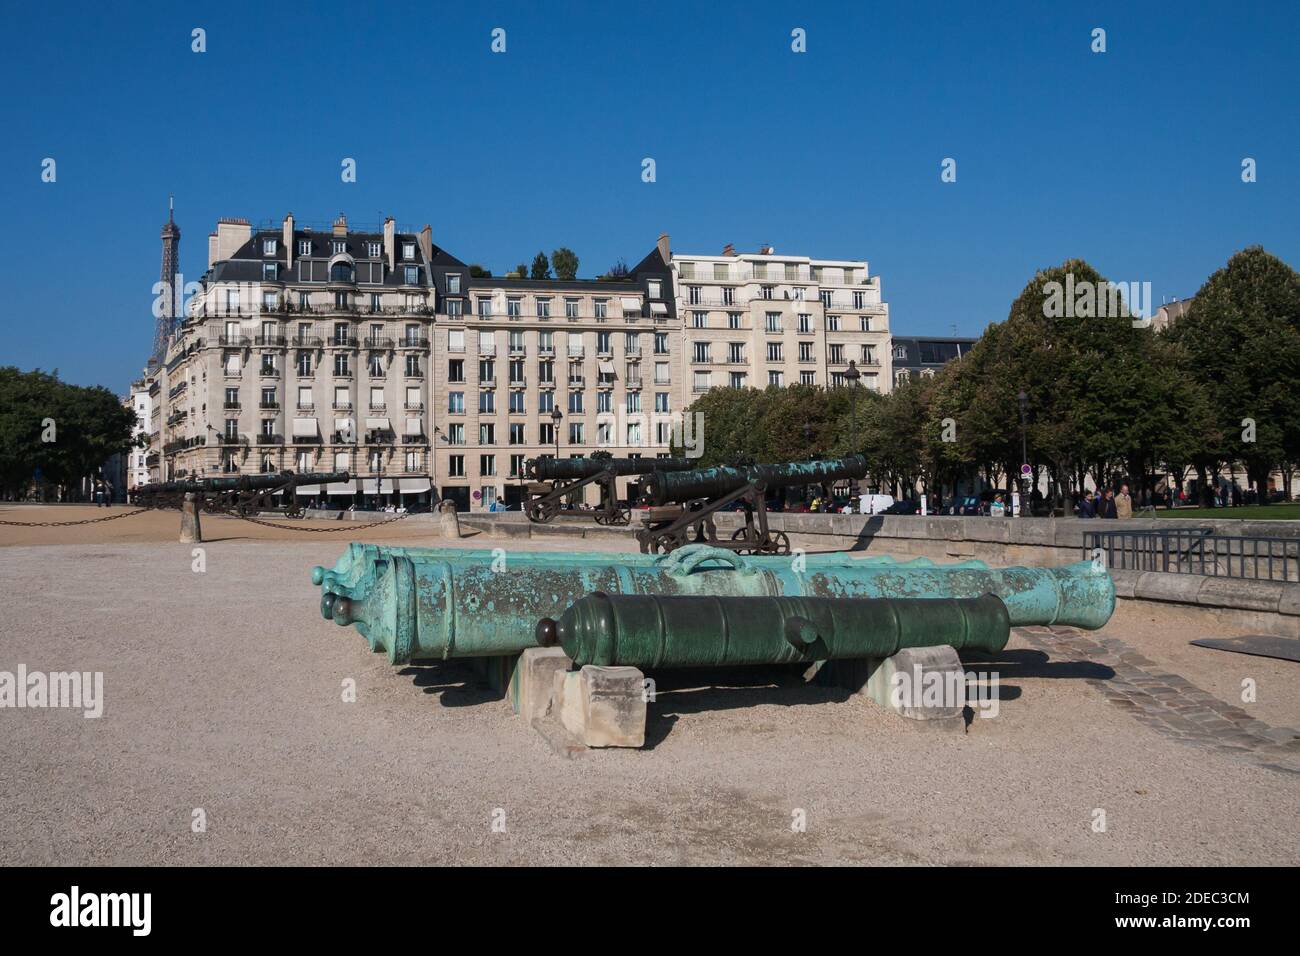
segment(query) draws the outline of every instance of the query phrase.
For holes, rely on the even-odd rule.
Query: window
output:
[[[351,405],[349,391],[347,386],[336,386],[334,392],[334,407],[337,409],[348,409]]]
[[[423,403],[421,393],[419,386],[407,386],[405,393],[405,404],[407,409],[419,409],[423,407]]]
[[[730,329],[737,330],[742,328],[741,320],[742,321],[741,313],[732,312],[728,314],[728,328]]]
[[[549,318],[551,314],[551,298],[536,298],[537,317],[541,318]]]
[[[538,409],[539,413],[549,414],[554,408],[554,392],[548,390],[539,393]]]
[[[654,382],[657,384],[668,384],[670,380],[669,363],[663,362],[657,362],[655,365]]]
[[[654,353],[660,355],[664,355],[668,354],[668,337],[667,333],[657,331],[654,335]]]
[[[710,351],[710,343],[706,342],[695,342],[693,345],[693,362],[700,364],[707,364],[711,362]]]
[[[698,305],[701,301],[701,287],[697,286],[688,286],[688,302],[692,305]]]
[[[657,279],[651,279],[647,281],[648,294],[648,298],[654,299],[658,299],[662,298],[662,287],[661,280]]]
[[[655,423],[656,437],[656,443],[663,445],[667,445],[671,444],[672,436],[672,423],[660,421]]]
[[[409,450],[405,452],[405,466],[404,470],[409,473],[421,472],[422,468],[422,458],[421,453],[417,450]]]
[[[494,382],[494,372],[495,364],[493,360],[489,359],[481,359],[479,362],[479,381],[482,383],[490,383]]]
[[[263,263],[262,275],[263,281],[276,281],[278,277],[278,263]],[[271,298],[270,306],[274,306],[274,298]],[[264,295],[264,305],[268,304],[267,303]]]
[[[804,334],[811,334],[813,330],[812,327],[812,318],[811,314],[800,313],[798,316],[798,332]]]
[[[783,385],[783,373],[780,371],[769,371],[768,376],[768,385],[780,387]]]
[[[577,319],[579,316],[580,299],[570,298],[565,298],[565,312],[566,318],[573,319]]]
[[[713,263],[713,277],[715,280],[726,281],[729,277],[729,266],[724,263]]]
[[[457,422],[448,424],[448,443],[452,445],[465,445],[465,428],[464,423]]]
[[[744,353],[744,343],[736,342],[728,343],[728,362],[735,364],[743,363],[746,361]]]
[[[800,362],[808,362],[814,360],[813,351],[813,343],[802,341],[798,343],[798,356]]]
[[[740,389],[746,387],[746,373],[736,372],[730,373],[729,382],[730,387]]]
[[[507,316],[511,318],[517,318],[521,317],[522,301],[521,297],[509,297],[507,300]]]
[[[637,422],[629,422],[626,427],[627,445],[631,446],[640,444],[642,440],[641,435],[641,423]]]
[[[386,405],[384,390],[382,387],[372,387],[370,390],[370,396],[369,403],[371,409],[383,409]]]
[[[524,391],[513,391],[509,393],[509,413],[524,413],[526,410],[525,398],[526,394]]]
[[[351,460],[351,456],[349,452],[336,452],[334,455],[334,471],[346,471],[350,469]]]
[[[228,418],[225,419],[224,434],[227,439],[238,439],[238,419]]]
[[[508,443],[511,445],[520,445],[525,444],[525,427],[523,423],[511,423],[508,427]]]
[[[861,352],[861,364],[866,365],[873,365],[877,364],[874,351],[874,345],[868,344],[863,344],[860,346]]]
[[[465,382],[464,371],[464,359],[448,359],[448,382],[461,383]]]
[[[491,423],[480,424],[479,441],[479,445],[495,445],[495,425]]]
[[[625,354],[632,355],[639,355],[640,351],[640,333],[630,332],[625,334]]]
[[[490,298],[480,297],[476,299],[477,307],[477,313],[480,318],[490,318],[492,314],[492,303]]]
[[[722,290],[722,304],[728,306],[734,305],[734,289],[731,287],[724,287]]]
[[[608,413],[612,411],[612,392],[608,391],[602,391],[597,393],[596,400],[596,409],[597,413]]]
[[[240,406],[239,397],[239,391],[237,387],[229,387],[225,389],[225,408],[236,408]]]
[[[312,251],[311,246],[311,241],[307,239],[302,239],[298,241],[297,247],[299,256],[310,256]]]
[[[907,360],[907,350],[905,346],[900,345],[893,348],[893,358],[897,360]]]
[[[539,361],[538,366],[538,373],[539,383],[550,384],[554,382],[554,362],[550,361]]]
[[[771,342],[767,344],[767,360],[770,362],[776,362],[783,361],[783,345],[779,342]]]
[[[226,309],[228,314],[238,314],[240,310],[240,294],[238,289],[226,289]]]
[[[273,375],[277,374],[277,363],[275,354],[265,354],[261,356],[261,374],[266,375]]]
[[[512,454],[510,457],[510,470],[509,477],[514,478],[521,477],[525,469],[525,460],[526,456],[522,454]]]
[[[461,275],[458,273],[448,273],[446,276],[446,286],[448,295],[461,295]]]
[[[330,276],[330,281],[335,282],[350,282],[354,281],[354,270],[352,265],[348,262],[344,261],[334,263],[331,267]]]
[[[348,346],[352,341],[350,333],[351,329],[349,323],[336,323],[334,326],[333,344],[337,346]]]
[[[612,439],[612,425],[608,422],[597,422],[596,443],[600,445],[607,445],[611,443]]]
[[[349,356],[347,353],[338,353],[334,355],[334,375],[342,377],[350,375]]]
[[[654,409],[656,413],[666,413],[670,412],[670,393],[666,392],[656,392]]]
[[[299,386],[297,393],[297,405],[299,409],[312,409],[314,402],[312,388],[309,386]]]
[[[379,354],[373,354],[369,357],[368,368],[368,372],[371,377],[382,377],[384,373],[382,358]]]
[[[693,390],[696,392],[703,392],[709,390],[711,382],[711,374],[706,371],[695,371],[693,379]]]
[[[276,389],[273,387],[264,387],[261,391],[261,407],[266,408],[273,408],[278,407],[278,403],[276,395]]]
[[[417,266],[408,265],[404,267],[404,284],[409,285],[419,285],[419,270]]]
[[[346,240],[340,239],[333,239],[331,242],[331,253],[334,255],[345,254],[347,247]]]
[[[273,238],[264,238],[262,242],[263,251],[263,255],[268,256],[274,256],[277,252],[277,240]]]
[[[548,445],[556,443],[556,435],[554,423],[548,422],[542,422],[539,426],[539,443]]]
[[[513,359],[508,362],[508,378],[511,385],[521,385],[525,383],[525,362],[521,359]]]
[[[705,311],[694,311],[692,314],[692,322],[694,328],[707,328],[707,319],[708,313]]]
[[[867,316],[860,316],[859,319],[860,327],[860,331],[866,332],[870,332],[871,330],[870,318]]]
[[[312,471],[314,455],[311,451],[299,451],[296,457],[296,468],[299,473],[306,473]]]
[[[820,299],[824,308],[829,308],[832,304],[832,294],[830,290],[820,290]]]
[[[490,390],[485,390],[479,392],[479,404],[478,409],[481,414],[495,414],[495,392]]]
[[[445,299],[446,314],[450,319],[460,319],[463,314],[464,301],[460,299]]]
[[[612,353],[611,336],[610,332],[598,332],[596,342],[596,350],[599,355],[607,355]]]
[[[865,306],[865,293],[861,291],[853,291],[853,308],[856,310],[862,310]],[[846,282],[848,281],[846,276]]]
[[[782,331],[781,314],[778,312],[767,312],[765,315],[765,327],[768,332],[778,332]]]
[[[584,423],[578,422],[569,422],[569,436],[568,440],[570,444],[577,445],[584,444]]]
[[[464,414],[464,392],[460,391],[452,391],[448,393],[448,414]]]
[[[805,385],[815,385],[816,381],[815,372],[811,371],[800,371],[800,384]]]
[[[368,241],[366,244],[366,249],[368,257],[373,258],[378,258],[381,254],[381,244],[376,241]]]
[[[465,348],[465,335],[464,330],[457,329],[448,331],[448,351],[455,352],[464,352]]]
[[[593,304],[594,312],[594,317],[598,320],[603,320],[607,318],[607,314],[608,300],[604,299],[595,299]]]
[[[411,260],[415,259],[415,242],[403,242],[402,247],[402,258],[405,260]]]
[[[837,315],[826,315],[826,323],[827,331],[836,332],[840,331],[840,317]]]
[[[417,377],[422,375],[419,355],[407,355],[405,358],[405,375],[412,377]]]
[[[511,353],[523,353],[525,350],[524,332],[516,330],[512,330],[508,332],[508,348]]]
[[[581,414],[583,411],[583,392],[579,391],[570,391],[568,394],[568,410],[570,414]]]
[[[464,455],[450,455],[448,462],[448,476],[454,478],[464,478],[465,474]]]

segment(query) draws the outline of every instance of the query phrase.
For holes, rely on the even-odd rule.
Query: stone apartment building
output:
[[[842,385],[857,373],[859,386],[886,392],[891,389],[889,310],[882,300],[879,278],[870,275],[866,261],[819,260],[803,256],[778,255],[769,246],[754,254],[736,253],[730,246],[717,256],[682,254],[671,257],[678,310],[682,318],[683,360],[690,370],[689,380],[683,382],[686,400],[715,386],[746,387],[787,386],[793,384]]]
[[[888,309],[865,262],[823,261],[771,253],[674,257],[666,235],[627,275],[597,279],[541,280],[472,276],[468,265],[433,243],[431,229],[401,230],[391,218],[374,230],[351,228],[343,216],[326,227],[306,228],[289,215],[279,224],[255,229],[247,220],[223,219],[209,238],[208,266],[150,384],[151,479],[281,471],[349,471],[353,480],[305,491],[337,505],[419,504],[447,498],[475,510],[522,497],[524,461],[542,454],[581,455],[604,449],[627,457],[668,455],[673,424],[698,393],[714,385],[838,384],[853,363],[865,387],[889,388]]]

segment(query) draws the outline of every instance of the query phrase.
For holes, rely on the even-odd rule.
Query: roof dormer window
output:
[[[366,243],[367,255],[371,258],[378,258],[381,253],[381,245],[379,242],[371,241]]]
[[[263,255],[268,256],[274,256],[277,252],[277,240],[274,238],[264,238],[262,243]]]
[[[347,245],[346,240],[340,239],[331,240],[331,246],[332,254],[336,255],[346,253],[347,249]]]
[[[311,253],[311,241],[308,239],[302,239],[298,241],[298,254],[301,256],[309,256]]]
[[[406,260],[413,260],[415,257],[415,243],[411,242],[404,242],[402,246],[402,257]]]

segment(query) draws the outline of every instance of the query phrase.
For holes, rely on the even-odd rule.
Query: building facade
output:
[[[894,385],[899,384],[908,378],[932,375],[949,362],[964,357],[978,339],[953,337],[931,338],[896,338],[892,340],[890,348],[893,365]]]
[[[801,256],[778,256],[769,246],[754,254],[735,253],[729,246],[720,256],[673,255],[672,264],[678,311],[682,318],[682,349],[690,380],[683,382],[686,400],[717,386],[765,388],[769,385],[811,384],[824,386],[844,384],[851,364],[860,376],[858,385],[887,393],[891,385],[889,308],[882,298],[879,278],[870,275],[867,261],[819,260]]]
[[[525,493],[524,462],[539,455],[586,455],[602,449],[624,458],[666,456],[680,415],[698,394],[713,386],[836,385],[854,368],[863,386],[888,391],[891,379],[888,309],[865,262],[818,260],[772,253],[674,256],[667,235],[627,274],[588,280],[484,277],[432,241],[431,229],[401,230],[391,218],[375,229],[355,229],[342,217],[324,227],[307,228],[290,217],[256,230],[247,220],[223,219],[209,238],[208,266],[152,379],[142,384],[152,442],[150,480],[275,472],[349,471],[352,480],[305,491],[334,505],[425,504],[449,498],[468,511],[517,502]]]

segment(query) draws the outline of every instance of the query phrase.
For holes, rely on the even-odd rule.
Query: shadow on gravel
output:
[[[474,706],[500,700],[503,696],[486,685],[481,677],[467,661],[453,659],[446,661],[418,661],[404,667],[398,671],[398,675],[411,677],[413,685],[429,695],[438,695],[439,703],[447,707]]]

